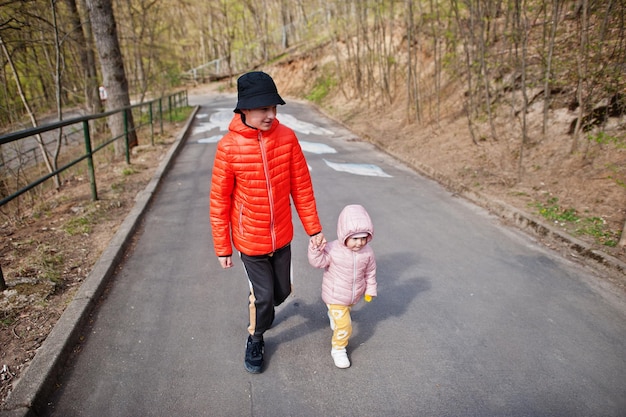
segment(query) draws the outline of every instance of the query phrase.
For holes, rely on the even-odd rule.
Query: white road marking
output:
[[[351,173],[351,174],[367,176],[392,177],[392,176],[384,172],[381,168],[376,165],[370,164],[339,163],[334,163],[324,159],[324,162],[331,168],[337,171]]]
[[[325,144],[305,141],[299,141],[300,144],[303,151],[315,154],[333,154],[338,152],[335,149]]]
[[[233,115],[232,109],[218,109],[209,116],[206,114],[195,115],[197,119],[205,119],[209,117],[209,122],[201,123],[194,128],[194,133],[199,133],[209,131],[215,128],[219,128],[220,131],[227,131],[229,124],[232,119]],[[333,132],[329,130],[307,122],[302,121],[291,115],[287,114],[279,114],[277,117],[282,123],[297,132],[302,134],[321,135],[333,135]]]
[[[201,119],[209,118],[209,122],[202,122],[195,126],[193,134],[207,133],[217,128],[221,132],[226,132],[233,115],[232,109],[219,109],[209,116],[205,114],[196,115],[196,118]],[[327,166],[337,171],[366,176],[392,177],[376,165],[370,164],[336,163],[323,159]],[[280,114],[278,117],[280,121],[298,133],[310,135],[323,135],[330,136],[334,134],[332,131],[307,122],[302,121],[291,115],[287,114]],[[306,141],[299,141],[304,152],[316,154],[336,154],[337,150],[325,144]],[[197,140],[198,143],[208,144],[217,143],[223,135],[214,135]]]
[[[215,135],[217,136],[213,136],[206,138],[200,139],[196,142],[199,143],[216,143],[224,136],[220,135]]]
[[[278,114],[277,118],[278,118],[280,122],[297,132],[304,134],[319,135],[323,135],[330,136],[334,134],[334,132],[307,122],[302,121],[293,116],[289,114]]]

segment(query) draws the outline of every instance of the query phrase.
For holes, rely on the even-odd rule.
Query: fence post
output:
[[[159,100],[159,112],[160,126],[161,134],[162,136],[164,132],[163,121],[163,116],[162,101],[162,97],[160,97]]]
[[[154,146],[154,129],[153,110],[153,101],[151,101],[149,105],[149,119],[151,134],[151,145]]]
[[[168,97],[168,103],[169,121],[172,122],[173,122],[172,109],[172,97],[170,94]]]
[[[128,124],[128,113],[131,109],[126,109],[123,111],[124,133],[125,139],[126,161],[127,164],[130,164],[130,142]]]
[[[96,180],[93,159],[91,143],[90,136],[89,121],[85,120],[83,123],[83,128],[87,158],[92,196],[92,198],[94,201],[98,199],[97,193]]]

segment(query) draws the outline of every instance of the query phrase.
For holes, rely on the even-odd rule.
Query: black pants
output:
[[[271,254],[256,256],[249,256],[242,253],[241,257],[250,286],[249,303],[249,323],[248,330],[253,339],[260,340],[266,330],[270,328],[274,319],[275,312],[274,307],[284,302],[291,292],[291,253],[290,244]]]

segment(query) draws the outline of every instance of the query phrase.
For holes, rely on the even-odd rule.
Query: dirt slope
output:
[[[477,194],[489,200],[505,203],[534,217],[537,221],[570,235],[596,250],[626,262],[626,247],[617,246],[626,217],[626,117],[610,118],[603,131],[616,142],[599,143],[582,136],[576,151],[572,152],[573,138],[568,132],[570,124],[578,114],[567,109],[568,96],[557,98],[549,112],[547,131],[542,134],[543,102],[532,105],[527,115],[528,143],[524,146],[520,165],[521,135],[520,118],[511,118],[511,105],[503,102],[495,110],[494,137],[487,121],[475,125],[476,141],[472,140],[463,108],[464,87],[451,82],[443,86],[439,109],[440,121],[435,123],[436,104],[427,102],[423,106],[422,122],[408,122],[406,116],[407,100],[405,94],[397,94],[390,103],[383,98],[361,99],[366,95],[336,87],[318,104],[325,113],[345,124],[363,140],[371,142],[423,173],[427,173],[451,189]],[[274,77],[281,92],[288,96],[304,98],[312,91],[316,79],[324,75],[320,61],[331,59],[320,57],[318,53],[291,58],[264,69]],[[618,273],[612,280],[623,288],[626,276]],[[567,249],[560,252],[585,261],[584,257]],[[557,247],[560,243],[546,240],[546,244]],[[588,133],[597,138],[599,129]],[[531,90],[530,96],[539,93]]]

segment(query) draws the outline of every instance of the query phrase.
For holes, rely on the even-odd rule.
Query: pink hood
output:
[[[363,206],[359,205],[347,205],[341,212],[338,219],[337,228],[337,232],[338,240],[345,246],[346,239],[355,234],[364,232],[369,234],[367,241],[370,242],[373,237],[373,224],[369,215]]]
[[[326,304],[336,304],[349,306],[355,304],[366,294],[375,297],[377,293],[376,272],[376,264],[373,250],[369,244],[373,237],[373,224],[365,208],[359,205],[348,205],[342,211],[339,216],[337,228],[338,239],[327,243],[323,250],[317,250],[310,245],[308,251],[308,257],[311,265],[318,268],[324,268],[322,287],[322,298]],[[368,232],[368,244],[355,253],[345,245],[345,241],[354,234]]]

